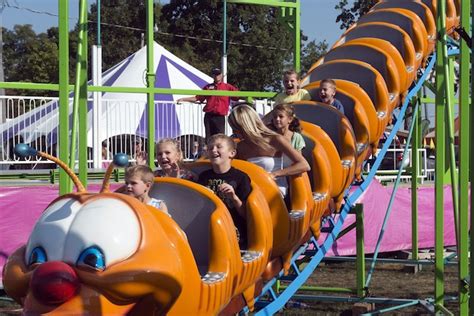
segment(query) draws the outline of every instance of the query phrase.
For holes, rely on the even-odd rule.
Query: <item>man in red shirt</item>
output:
[[[225,133],[225,118],[229,111],[230,99],[234,100],[238,100],[238,97],[220,96],[197,96],[193,97],[179,98],[176,103],[185,102],[202,102],[206,101],[203,111],[205,112],[204,121],[206,137],[206,140],[214,134]],[[223,78],[222,71],[218,68],[214,68],[212,71],[214,82],[203,87],[203,90],[238,91],[238,90],[235,86],[223,82]]]

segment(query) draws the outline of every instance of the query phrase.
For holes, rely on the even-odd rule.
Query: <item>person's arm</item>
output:
[[[237,88],[234,86],[229,84],[228,87],[229,85],[229,90],[232,91],[239,91],[238,88]],[[236,101],[240,100],[239,99],[239,97],[231,97],[231,100]]]
[[[144,151],[139,151],[141,152],[137,152],[136,155],[135,160],[136,158],[136,165],[146,165],[147,161],[147,153]]]
[[[219,186],[220,193],[221,192],[227,197],[231,200],[233,205],[241,217],[242,216],[243,218],[247,218],[246,217],[245,207],[241,199],[239,198],[234,189],[231,185],[227,183],[224,183]]]
[[[164,201],[161,201],[160,206],[160,210],[169,215],[169,212],[167,206]]]
[[[301,153],[299,152],[291,146],[290,142],[281,135],[276,135],[272,140],[271,144],[279,151],[280,151],[292,160],[293,164],[286,168],[272,172],[272,176],[277,177],[295,175],[311,170],[308,163]]]
[[[266,114],[265,115],[262,119],[263,123],[267,126],[271,124],[272,124],[273,116],[273,110],[271,111]]]
[[[196,96],[191,96],[193,97],[189,97],[181,98],[176,101],[178,104],[182,102],[197,102],[198,100]]]

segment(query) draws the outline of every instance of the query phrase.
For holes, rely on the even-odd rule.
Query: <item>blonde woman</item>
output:
[[[270,173],[277,183],[283,196],[286,196],[288,189],[288,183],[285,176],[297,175],[310,170],[310,166],[301,153],[294,149],[289,141],[283,136],[273,131],[266,127],[255,110],[247,105],[241,105],[234,108],[229,117],[228,121],[234,132],[242,140],[238,143],[237,154],[237,158],[249,161],[258,165]],[[282,155],[287,156],[291,163],[285,167]]]

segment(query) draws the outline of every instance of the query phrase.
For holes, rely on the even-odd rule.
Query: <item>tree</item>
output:
[[[275,8],[247,5],[229,5],[228,16],[228,53],[229,81],[238,85],[241,90],[281,90],[281,75],[284,69],[290,67],[293,50],[292,36],[286,26],[279,20],[279,11]],[[155,32],[155,40],[190,64],[205,72],[220,64],[222,53],[222,0],[199,0],[172,0],[169,4],[162,6],[155,2],[155,20],[157,28]],[[5,53],[6,81],[15,81],[58,83],[58,28],[49,28],[46,33],[36,34],[30,25],[16,25],[13,30],[5,30]],[[142,36],[145,32],[146,22],[146,9],[145,2],[141,0],[110,0],[101,6],[101,36],[103,51],[103,68],[108,69],[139,49],[142,44]],[[327,42],[316,43],[314,41],[302,46],[302,64],[305,71],[327,48]],[[74,82],[77,51],[78,24],[69,34],[70,83]],[[97,42],[97,7],[92,3],[89,16],[88,35],[89,47]],[[38,92],[34,94],[55,95],[55,92]],[[301,38],[304,44],[307,39],[302,32]],[[20,92],[31,95],[32,91]]]
[[[342,12],[336,17],[336,22],[340,22],[340,29],[346,29],[348,28],[363,15],[369,11],[371,7],[373,7],[378,0],[356,0],[352,3],[352,7],[349,8],[348,0],[340,0],[339,4],[334,7]]]
[[[101,5],[101,37],[103,60],[103,69],[107,69],[113,66],[141,48],[142,44],[142,36],[144,36],[146,27],[146,1],[140,0],[112,0],[110,1],[103,1]],[[92,3],[89,16],[89,45],[94,45],[97,41],[97,5]],[[158,2],[154,4],[155,14],[154,20],[159,24],[159,15],[161,11],[161,6]]]
[[[306,44],[303,48],[301,54],[302,55],[301,60],[301,64],[302,74],[305,74],[316,61],[327,52],[328,44],[325,40],[322,42],[317,43],[313,40]]]
[[[292,52],[292,38],[288,30],[278,19],[278,9],[262,6],[228,5],[228,14],[227,36],[228,44],[228,62],[229,82],[236,84],[241,90],[271,90],[280,89],[281,83],[281,75],[284,65],[288,62]],[[176,35],[167,37],[165,42],[171,51],[183,59],[205,72],[209,72],[211,68],[220,65],[220,59],[222,55],[222,32],[223,28],[222,1],[212,0],[205,1],[191,0],[185,0],[177,1],[173,0],[168,4],[163,6],[162,19],[167,25],[166,33]]]
[[[3,30],[3,53],[4,57],[5,77],[6,81],[18,81],[42,83],[53,83],[58,82],[58,53],[57,30],[51,29],[46,33],[36,34],[30,24],[24,25],[15,25],[13,30]],[[7,90],[7,94],[34,95],[52,95],[51,92],[31,90],[25,91],[16,90],[12,92]]]

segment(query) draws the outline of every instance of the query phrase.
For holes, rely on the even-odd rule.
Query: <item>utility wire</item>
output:
[[[210,42],[223,43],[223,40],[217,40],[209,38],[204,38],[193,36],[178,34],[169,33],[160,31],[156,31],[156,33],[163,35],[202,41]],[[270,47],[262,45],[256,45],[244,43],[229,41],[228,44],[231,45],[248,47],[268,49],[273,50],[287,51],[290,49],[278,47]],[[37,10],[10,4],[6,2],[5,6],[8,7],[20,10],[25,10],[37,14],[41,14],[56,17],[59,15],[47,11]],[[144,29],[133,27],[114,24],[111,23],[101,22],[100,25],[131,30],[136,31],[143,32],[147,31]],[[96,22],[88,20],[88,23],[92,23],[96,24]],[[68,18],[71,20],[77,20],[77,18]]]

